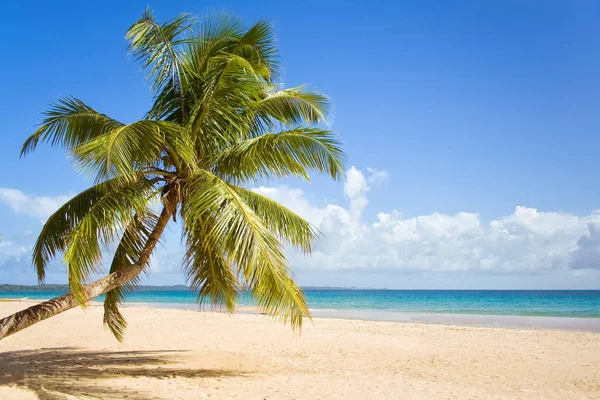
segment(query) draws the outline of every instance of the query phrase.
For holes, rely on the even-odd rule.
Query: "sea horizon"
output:
[[[569,291],[578,292],[600,292],[600,289],[572,289],[554,288],[550,289],[530,288],[525,289],[503,288],[493,288],[495,289],[486,288],[400,288],[348,286],[325,286],[299,285],[303,291],[324,290],[348,290],[371,291],[466,291],[488,291],[509,292],[514,291],[539,292],[543,291],[560,292],[565,292]],[[68,284],[20,284],[0,283],[0,293],[5,293],[7,288],[29,288],[33,291],[54,291],[59,292],[64,288],[68,288]],[[140,285],[136,286],[136,290],[154,290],[158,289],[173,290],[191,290],[191,287],[183,284],[176,284],[172,285]]]

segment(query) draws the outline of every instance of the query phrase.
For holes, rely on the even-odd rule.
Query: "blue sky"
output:
[[[290,206],[329,233],[311,260],[290,253],[297,279],[304,284],[391,287],[530,287],[599,288],[600,232],[598,169],[600,84],[600,4],[590,1],[559,1],[337,2],[211,2],[170,1],[150,4],[161,21],[183,11],[202,15],[211,10],[229,10],[249,22],[263,18],[275,23],[286,85],[306,83],[330,96],[335,108],[333,127],[343,140],[352,168],[344,185],[317,178],[311,185],[293,180],[259,188]],[[20,144],[32,132],[49,102],[62,95],[75,95],[101,111],[126,122],[142,117],[151,99],[140,67],[127,57],[123,33],[145,8],[148,2],[106,2],[12,3],[3,6],[2,42],[0,72],[5,76],[0,102],[3,130],[1,135],[0,230],[5,238],[0,248],[0,282],[35,283],[35,277],[26,257],[45,216],[53,206],[89,184],[76,174],[60,150],[44,148],[19,161]],[[150,283],[181,283],[178,265],[159,261],[175,259],[180,249],[175,229],[157,257]],[[49,278],[65,281],[59,264]]]

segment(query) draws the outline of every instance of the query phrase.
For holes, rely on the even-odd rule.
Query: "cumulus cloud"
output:
[[[28,215],[39,218],[41,221],[45,220],[64,203],[72,197],[68,195],[60,195],[55,197],[39,196],[30,196],[17,189],[4,188],[0,188],[0,200],[11,208],[14,212]]]
[[[0,241],[0,283],[13,282],[22,282],[19,278],[21,275],[28,274],[32,275],[33,270],[32,270],[29,256],[30,250],[30,246],[3,237]]]
[[[422,273],[428,276],[449,276],[460,275],[485,276],[490,273],[513,277],[522,274],[544,274],[538,277],[559,275],[563,278],[600,270],[600,212],[596,211],[584,216],[561,212],[541,211],[530,207],[518,206],[509,214],[486,221],[477,212],[460,212],[452,215],[438,213],[416,216],[408,216],[398,210],[381,210],[373,220],[367,220],[363,212],[369,203],[367,196],[390,180],[387,171],[368,169],[364,173],[355,166],[346,171],[343,191],[345,197],[342,204],[312,203],[301,189],[287,186],[269,187],[263,186],[251,189],[286,205],[315,226],[326,236],[316,243],[311,258],[290,249],[286,250],[295,272],[313,275],[316,271],[346,276],[367,272],[387,276],[387,272]],[[176,232],[170,232],[166,245],[158,248],[152,260],[152,283],[179,283],[183,249]],[[15,211],[41,218],[46,217],[69,197],[33,197],[14,190],[0,188],[0,198]],[[10,238],[0,243],[0,266],[19,265],[30,274],[29,246],[22,245]],[[56,271],[64,269],[57,260]]]
[[[600,269],[600,226],[590,223],[588,225],[589,234],[580,237],[577,242],[577,248],[570,254],[569,267],[573,269]]]
[[[262,187],[251,189],[254,191],[262,195],[269,197],[293,210],[315,226],[319,224],[325,215],[325,210],[314,206],[306,199],[302,189],[292,188],[284,185],[276,188],[260,186]]]
[[[376,186],[380,186],[389,181],[389,174],[388,172],[384,170],[380,170],[372,168],[367,168],[367,172],[369,173],[368,182],[373,185]]]
[[[561,212],[546,212],[518,205],[511,214],[498,217],[489,222],[484,222],[478,213],[462,212],[452,215],[434,213],[427,215],[408,217],[396,210],[379,213],[375,221],[364,221],[362,212],[369,202],[367,196],[373,184],[383,182],[382,177],[388,178],[387,172],[370,170],[367,177],[356,167],[347,170],[344,191],[349,203],[345,207],[331,204],[321,207],[310,205],[301,190],[283,186],[274,188],[262,187],[256,190],[281,202],[315,225],[327,237],[315,245],[312,257],[308,258],[290,254],[294,268],[300,269],[361,270],[395,270],[405,272],[470,272],[531,273],[562,269],[597,268],[600,257],[600,213],[595,212],[583,217]]]
[[[12,241],[8,240],[0,240],[0,261],[10,258],[19,259],[28,252],[28,247],[24,245],[16,243]]]
[[[344,191],[350,202],[349,207],[349,212],[352,219],[356,220],[360,219],[362,213],[368,204],[366,193],[370,190],[367,180],[362,172],[352,166],[346,173],[345,180]]]

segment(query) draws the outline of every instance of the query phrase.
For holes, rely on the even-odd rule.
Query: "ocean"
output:
[[[402,313],[480,315],[532,316],[579,318],[600,318],[600,290],[587,291],[551,290],[342,290],[306,290],[305,294],[310,308],[318,313],[353,312],[372,312],[379,316],[385,313]],[[147,303],[184,308],[198,308],[194,293],[184,290],[146,290],[130,294],[127,299],[127,303]],[[57,292],[22,292],[0,292],[0,298],[48,299],[61,294]],[[250,296],[244,295],[241,299],[241,306],[249,306],[253,304]]]

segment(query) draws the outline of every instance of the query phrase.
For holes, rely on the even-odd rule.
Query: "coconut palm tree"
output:
[[[262,311],[300,328],[304,316],[310,316],[302,291],[293,281],[282,247],[287,244],[309,253],[317,232],[307,221],[276,202],[247,188],[268,178],[300,177],[308,180],[310,171],[341,179],[345,157],[333,133],[323,128],[330,107],[326,97],[302,87],[287,89],[278,84],[279,70],[272,26],[262,20],[247,28],[229,15],[216,15],[200,21],[185,13],[160,25],[148,9],[126,33],[132,55],[140,62],[152,84],[153,105],[142,120],[128,124],[115,120],[74,97],[61,98],[46,111],[44,121],[22,146],[22,157],[42,143],[62,147],[80,171],[95,178],[94,185],[60,207],[46,222],[33,249],[33,261],[39,281],[43,282],[48,264],[60,253],[68,270],[69,293],[34,306],[0,320],[0,339],[105,293],[104,322],[120,341],[127,323],[117,307],[139,280],[140,274],[149,268],[149,259],[169,221],[179,221],[187,250],[182,261],[184,274],[201,302],[220,304],[233,311],[243,287],[249,291]],[[109,274],[93,283],[86,283],[101,273],[100,260],[105,248],[115,250]]]

